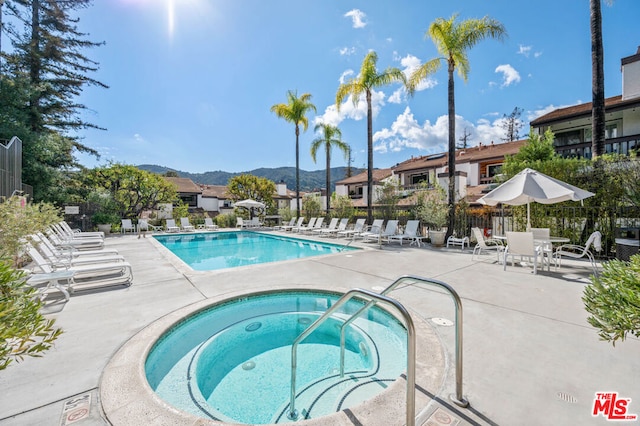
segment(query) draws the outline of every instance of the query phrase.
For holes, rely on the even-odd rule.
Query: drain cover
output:
[[[558,392],[557,395],[558,399],[559,399],[568,403],[576,403],[578,402],[577,398],[567,393],[563,392]]]
[[[442,318],[435,317],[430,320],[434,323],[441,326],[452,326],[454,323],[450,320],[443,318]]]
[[[439,407],[429,418],[425,424],[425,426],[455,426],[459,424],[460,420],[446,411]]]

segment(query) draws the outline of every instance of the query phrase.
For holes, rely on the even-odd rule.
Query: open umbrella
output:
[[[565,201],[579,201],[595,195],[592,193],[546,175],[530,168],[526,168],[478,200],[481,203],[494,206],[500,203],[511,205],[520,205],[527,204],[527,230],[531,229],[530,220],[530,202],[534,201],[543,204],[552,204]]]
[[[261,202],[251,199],[244,199],[246,200],[242,200],[235,203],[234,206],[247,208],[250,212],[251,218],[253,218],[253,209],[256,208],[265,208],[265,204]]]

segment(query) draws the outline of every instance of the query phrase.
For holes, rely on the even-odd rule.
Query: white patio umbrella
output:
[[[236,202],[233,206],[242,207],[249,209],[251,217],[253,217],[253,209],[256,208],[265,208],[265,204],[261,202],[251,199],[247,199]]]
[[[479,199],[478,202],[488,205],[494,206],[500,203],[511,205],[520,205],[527,204],[527,230],[531,229],[530,220],[530,203],[534,201],[543,204],[552,204],[565,201],[578,201],[596,195],[592,193],[546,175],[530,168],[526,168],[510,179]]]

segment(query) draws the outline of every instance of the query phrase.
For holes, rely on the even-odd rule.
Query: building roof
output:
[[[488,161],[494,159],[503,159],[505,155],[512,155],[517,153],[528,140],[518,140],[520,141],[507,142],[498,144],[492,143],[488,145],[480,144],[478,146],[464,149],[460,149],[456,151],[456,164],[472,162]],[[446,152],[442,153],[412,158],[396,165],[393,169],[396,174],[402,172],[414,170],[433,169],[446,166],[448,162],[448,157]]]
[[[198,194],[202,193],[202,189],[189,178],[171,177],[163,177],[168,181],[175,184],[178,187],[177,192],[182,193],[194,193]]]
[[[640,45],[637,50],[636,54],[626,57],[621,59],[621,64],[624,65],[638,61],[640,61]]]
[[[592,112],[592,102],[591,102],[581,104],[555,110],[549,113],[537,118],[530,123],[532,127],[539,127],[552,124],[574,118],[580,118],[589,117]],[[611,112],[636,105],[640,105],[640,97],[623,100],[621,95],[616,96],[605,99],[605,112]]]
[[[219,185],[207,185],[201,184],[200,187],[202,191],[202,196],[208,198],[228,199],[231,196],[227,192],[227,186]]]
[[[358,174],[341,180],[336,182],[336,184],[343,185],[349,185],[361,183],[365,183],[368,181],[367,172],[368,171],[364,171]],[[379,182],[391,176],[392,174],[392,168],[387,168],[385,169],[375,169],[372,171],[374,183]]]

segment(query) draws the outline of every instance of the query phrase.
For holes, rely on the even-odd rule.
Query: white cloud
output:
[[[343,72],[339,78],[339,82],[340,84],[344,84],[346,82],[347,78],[348,77],[354,74],[354,71],[350,69],[347,69],[347,70]]]
[[[358,9],[353,9],[345,14],[344,17],[348,17],[352,18],[353,28],[363,28],[367,25],[366,24],[363,20],[366,16],[366,14]]]
[[[535,59],[536,58],[540,57],[543,53],[544,52],[535,52],[534,55]]]
[[[503,64],[498,66],[495,70],[496,74],[499,72],[503,74],[503,79],[501,87],[506,87],[511,85],[511,84],[520,82],[521,78],[519,73],[511,65],[507,64]]]
[[[314,121],[314,124],[325,123],[337,126],[343,121],[348,118],[358,121],[366,118],[367,114],[367,104],[363,94],[356,105],[354,104],[352,95],[349,95],[341,107],[339,112],[335,104],[329,105],[325,110],[324,114],[317,116]],[[374,91],[372,93],[372,113],[374,118],[378,115],[381,109],[385,104],[385,94],[381,91]]]
[[[525,56],[525,57],[529,57],[530,53],[532,49],[532,46],[525,46],[521,44],[520,44],[518,49],[517,54],[521,54]]]
[[[399,60],[403,68],[403,72],[408,79],[414,71],[415,72],[422,64],[421,59],[409,54]],[[438,83],[437,80],[430,76],[420,82],[416,88],[416,91],[420,91],[435,87]]]
[[[379,153],[398,152],[408,148],[418,149],[429,154],[447,151],[448,139],[448,117],[445,115],[439,116],[433,125],[428,119],[421,125],[416,119],[408,106],[396,119],[390,128],[386,128],[373,134],[374,150]],[[469,140],[470,146],[476,146],[478,142],[487,143],[493,141],[499,144],[505,132],[501,126],[502,118],[498,119],[492,122],[486,119],[479,120],[474,124],[457,115],[456,120],[456,135],[457,139],[466,130],[470,135]]]
[[[576,103],[556,106],[552,104],[542,107],[537,110],[527,112],[527,120],[532,121],[541,116],[549,113],[557,109],[560,109],[576,105],[582,104],[584,102],[577,99]]]
[[[133,138],[135,142],[144,143],[146,143],[146,140],[139,134],[137,133],[133,135]]]
[[[389,103],[399,104],[401,103],[403,99],[403,95],[405,94],[405,90],[404,88],[400,88],[395,91],[394,91],[392,95],[387,99]]]
[[[354,54],[356,50],[355,47],[344,47],[339,50],[340,55],[344,56],[348,56]]]

